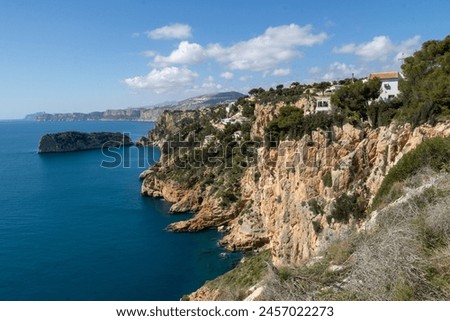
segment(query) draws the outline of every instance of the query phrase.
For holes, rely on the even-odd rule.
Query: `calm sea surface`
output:
[[[142,198],[139,193],[140,188],[139,173],[145,168],[139,168],[138,158],[148,163],[159,157],[159,150],[132,147],[128,149],[125,166],[107,169],[100,166],[102,161],[112,162],[99,150],[71,153],[38,155],[37,150],[39,139],[43,134],[68,130],[91,131],[117,131],[129,133],[134,141],[152,128],[153,123],[119,122],[62,122],[58,123],[6,121],[0,124],[0,300],[178,300],[181,296],[194,290],[205,282],[229,270],[238,259],[236,255],[220,255],[223,250],[216,246],[220,235],[214,231],[193,234],[165,232],[165,227],[170,223],[188,217],[184,215],[170,215],[168,211],[170,204],[158,199]]]

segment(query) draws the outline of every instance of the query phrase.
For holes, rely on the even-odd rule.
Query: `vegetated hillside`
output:
[[[244,95],[237,92],[222,92],[224,93],[211,94],[199,96],[183,100],[178,102],[147,107],[107,110],[102,112],[80,113],[62,113],[50,114],[42,112],[28,115],[24,118],[27,120],[42,121],[156,121],[162,114],[165,110],[193,110],[211,107],[220,104],[227,104],[233,102]]]
[[[412,124],[405,119],[411,108],[425,110],[427,105],[409,106],[409,98],[404,94],[396,100],[369,104],[376,82],[348,82],[343,94],[338,91],[333,98],[337,107],[330,113],[308,114],[307,109],[312,97],[324,87],[320,84],[304,85],[293,83],[288,89],[280,85],[275,89],[253,89],[250,97],[239,99],[233,106],[218,106],[209,111],[182,113],[165,113],[148,137],[164,149],[161,161],[143,173],[142,195],[164,198],[173,203],[172,212],[196,211],[194,218],[169,225],[171,231],[195,231],[215,227],[226,232],[220,244],[230,250],[240,250],[263,253],[246,259],[238,268],[212,282],[185,298],[196,300],[259,298],[280,299],[448,299],[448,272],[439,263],[428,265],[422,263],[428,259],[432,262],[445,262],[448,245],[446,231],[441,238],[446,240],[430,250],[425,235],[440,235],[435,228],[446,225],[444,214],[435,226],[426,218],[436,211],[432,207],[446,201],[447,174],[437,174],[450,168],[447,162],[448,142],[433,139],[450,136],[450,123],[446,119],[447,107],[442,96],[436,95],[428,101],[441,107],[438,112],[428,113]],[[391,202],[404,194],[405,203],[413,206],[411,212],[390,215]],[[439,188],[434,191],[426,189],[430,181],[434,181]],[[417,154],[401,159],[419,145]],[[421,172],[422,164],[431,163],[431,169]],[[251,277],[251,269],[258,269],[257,278]],[[361,287],[361,282],[371,289],[366,291]],[[393,247],[384,240],[394,239]],[[397,236],[395,227],[402,228]],[[405,183],[405,178],[417,183]],[[345,96],[345,103],[339,102]]]

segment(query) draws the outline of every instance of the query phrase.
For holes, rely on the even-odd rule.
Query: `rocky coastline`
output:
[[[227,173],[214,177],[214,181],[191,182],[168,175],[176,167],[173,160],[163,152],[161,160],[152,167],[141,174],[142,184],[141,195],[153,197],[161,197],[173,204],[170,211],[175,213],[193,211],[196,215],[190,219],[170,224],[168,230],[176,232],[195,232],[214,227],[226,233],[219,244],[231,251],[269,251],[272,263],[277,267],[298,266],[316,256],[356,228],[364,228],[364,221],[351,218],[345,222],[336,220],[331,214],[336,200],[345,192],[351,195],[358,195],[358,200],[365,209],[370,208],[370,203],[388,172],[407,152],[414,150],[421,142],[434,137],[450,136],[450,122],[444,122],[433,126],[427,124],[414,128],[409,124],[392,124],[373,129],[367,122],[363,127],[347,124],[332,127],[330,132],[318,128],[302,138],[294,141],[281,141],[276,149],[266,146],[258,147],[256,161],[252,166],[247,166],[237,182],[235,191],[239,199],[224,205],[224,193],[216,193],[217,183],[226,180]],[[194,113],[169,113],[165,112],[148,137],[152,144],[161,146],[181,128],[195,123],[201,115]],[[255,104],[255,116],[250,131],[252,140],[256,140],[270,121],[276,116],[282,105]],[[206,287],[191,295],[193,300],[216,299]],[[212,174],[206,169],[202,175],[208,176]]]

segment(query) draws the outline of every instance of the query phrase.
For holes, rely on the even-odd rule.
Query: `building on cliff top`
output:
[[[371,73],[368,78],[364,79],[363,82],[377,78],[381,81],[380,95],[378,100],[388,101],[398,96],[399,92],[398,82],[403,78],[399,72],[377,72],[375,73]],[[304,103],[305,114],[308,114],[320,112],[330,112],[333,107],[331,103],[331,97],[335,92],[345,86],[341,85],[333,85],[324,91],[323,93],[317,92],[312,97],[307,99],[306,103]]]
[[[381,83],[380,95],[378,100],[388,101],[398,96],[399,92],[398,83],[401,78],[401,74],[398,72],[378,72],[369,74],[368,81],[376,78],[380,79]]]

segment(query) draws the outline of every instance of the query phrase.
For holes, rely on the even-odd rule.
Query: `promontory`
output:
[[[128,146],[133,144],[131,139],[128,135],[118,132],[97,132],[87,133],[75,131],[68,131],[66,132],[47,134],[40,138],[38,153],[51,153],[70,152],[87,150],[100,149],[106,147],[113,147]]]

